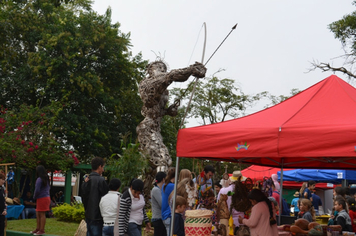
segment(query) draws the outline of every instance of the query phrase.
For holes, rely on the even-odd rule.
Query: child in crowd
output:
[[[346,211],[346,204],[345,200],[341,197],[337,197],[334,202],[334,205],[335,211],[338,211],[338,213],[334,220],[334,225],[339,225],[342,227],[342,231],[347,231],[352,232],[353,230],[352,231],[351,219],[349,215]]]
[[[353,232],[356,232],[356,202],[354,198],[351,197],[347,199],[348,206],[349,210],[349,215],[351,219],[351,221]]]
[[[299,200],[297,202],[297,206],[299,210],[299,213],[297,214],[297,218],[302,218],[302,217],[304,213],[304,212],[301,211],[301,206],[300,208],[301,203],[301,200],[304,198],[299,198]]]
[[[293,195],[294,197],[291,202],[291,207],[294,207],[294,215],[297,216],[299,212],[298,200],[300,199],[300,195],[299,191],[296,191],[294,195]]]
[[[338,186],[333,189],[333,193],[334,205],[335,205],[335,201],[337,198],[341,198],[345,201],[346,201],[345,197],[346,193],[346,188],[344,187]],[[338,213],[338,212],[335,208],[335,206],[334,206],[333,206],[329,221],[328,220],[328,225],[333,225],[335,224],[334,221]],[[348,207],[346,204],[346,209],[345,209],[348,213]]]
[[[315,211],[311,201],[309,199],[303,198],[304,199],[300,199],[300,213],[302,213],[298,215],[298,218],[302,218],[308,220],[310,222],[316,221],[315,220]]]
[[[222,184],[221,186],[220,181],[216,181],[214,184],[214,188],[216,192],[216,196],[218,196],[219,193],[221,188],[222,188]]]
[[[182,215],[186,208],[187,202],[185,198],[181,196],[176,196],[176,205],[174,223],[174,227],[173,234],[179,236],[185,236],[184,225],[184,221]]]

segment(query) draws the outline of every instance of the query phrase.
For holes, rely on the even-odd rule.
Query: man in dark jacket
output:
[[[101,236],[102,234],[103,223],[103,219],[101,215],[99,205],[101,198],[109,192],[109,188],[103,176],[101,176],[104,171],[104,166],[105,164],[103,159],[99,157],[96,157],[91,161],[92,171],[88,177],[86,177],[82,185],[82,201],[84,205],[85,211],[85,218],[87,225],[87,236]]]

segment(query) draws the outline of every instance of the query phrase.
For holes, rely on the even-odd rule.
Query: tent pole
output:
[[[283,190],[283,167],[284,161],[282,157],[281,171],[280,190],[279,208],[279,214],[278,221],[278,225],[281,225],[281,216],[282,208],[283,194],[282,196]]]
[[[170,234],[167,236],[172,236],[174,231],[173,231],[174,226],[174,222],[176,201],[176,194],[178,181],[179,163],[179,157],[176,157],[175,177],[174,191],[173,196],[173,203],[171,215],[171,221]]]

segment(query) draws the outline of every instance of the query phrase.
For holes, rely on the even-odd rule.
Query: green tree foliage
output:
[[[354,65],[356,58],[356,11],[353,12],[344,16],[343,18],[328,25],[328,27],[334,35],[336,39],[340,40],[344,48],[345,53],[343,56],[345,60],[344,64],[346,67],[340,66],[342,67],[335,67],[326,62],[318,63],[320,62],[312,62],[313,67],[311,70],[318,68],[324,71],[332,71],[336,72],[337,71],[341,72],[345,74],[350,78],[356,79],[356,71]],[[354,1],[352,5],[356,5],[356,1]]]
[[[19,168],[34,169],[39,164],[46,166],[49,171],[60,170],[65,170],[69,168],[74,164],[78,164],[78,160],[74,152],[62,145],[56,138],[51,130],[56,121],[55,119],[56,115],[52,113],[59,111],[58,110],[54,103],[52,106],[40,109],[38,107],[26,106],[21,106],[19,110],[16,112],[2,108],[0,112],[0,143],[1,147],[0,152],[0,163],[15,163]]]
[[[53,127],[53,132],[63,145],[72,145],[81,158],[85,159],[95,155],[104,157],[108,157],[113,153],[120,153],[120,135],[129,132],[135,134],[136,126],[142,118],[140,113],[141,103],[137,90],[137,83],[143,76],[143,69],[146,64],[139,55],[134,57],[129,50],[130,45],[129,34],[122,33],[119,29],[119,23],[113,24],[111,20],[111,12],[109,8],[104,15],[99,15],[91,10],[90,0],[77,0],[70,3],[57,6],[50,0],[28,0],[14,1],[2,1],[0,8],[0,102],[5,107],[16,111],[23,103],[35,107],[46,107],[54,101],[62,104]]]
[[[123,151],[123,154],[114,154],[106,161],[107,165],[107,169],[109,173],[110,178],[118,178],[121,180],[122,186],[121,188],[128,186],[133,178],[138,178],[143,176],[145,168],[148,168],[148,160],[139,150],[139,143],[131,143],[131,134],[127,134],[121,137],[121,147]]]
[[[192,117],[201,119],[204,125],[211,124],[224,121],[228,118],[236,118],[243,115],[245,110],[263,97],[264,93],[253,95],[247,95],[242,92],[242,90],[234,85],[234,80],[228,79],[220,79],[214,75],[213,77],[200,80],[197,83],[194,95],[191,101],[188,118]],[[174,88],[173,93],[175,96],[184,100],[188,100],[194,86],[188,86],[187,90],[189,93]]]
[[[270,104],[266,105],[266,108],[272,106],[273,106],[284,101],[302,91],[298,90],[300,89],[293,88],[290,92],[289,96],[283,95],[276,96],[276,95],[271,94],[268,92],[264,92],[264,95],[271,101]]]

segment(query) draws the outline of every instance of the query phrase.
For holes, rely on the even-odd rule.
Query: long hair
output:
[[[46,170],[44,166],[40,165],[36,167],[36,171],[37,177],[41,178],[42,182],[43,187],[44,186],[47,186],[49,182],[49,178]]]
[[[182,196],[183,197],[187,200],[188,198],[188,194],[186,185],[190,189],[194,188],[194,181],[189,178],[185,178],[178,183],[176,191],[177,191],[176,195],[178,196]],[[169,197],[170,200],[173,196],[174,192],[173,190]]]
[[[347,197],[347,201],[349,210],[351,210],[355,212],[356,212],[356,202],[354,198],[353,197],[349,197],[348,199]]]
[[[300,196],[300,198],[303,198],[304,196],[304,190],[307,188],[308,182],[303,182],[303,183],[301,187],[299,192]]]
[[[311,201],[308,199],[304,198],[300,200],[300,204],[302,204],[308,207],[308,211],[311,213],[313,221],[317,220],[316,219],[315,215],[315,211],[314,206],[313,206]]]
[[[183,179],[188,178],[192,179],[192,175],[190,170],[186,169],[182,169],[179,174],[178,182],[182,181]]]
[[[163,190],[164,192],[167,186],[171,181],[174,177],[175,179],[175,168],[170,168],[168,171],[168,173],[165,179],[164,188],[163,186]]]
[[[257,189],[253,189],[249,192],[248,197],[249,199],[254,200],[257,202],[261,202],[264,201],[267,205],[269,209],[270,217],[270,225],[273,225],[277,223],[274,217],[272,206],[271,202],[267,197],[261,190]]]
[[[346,192],[346,188],[344,187],[338,186],[334,188],[334,190],[336,194],[337,195],[341,196],[345,199]]]

